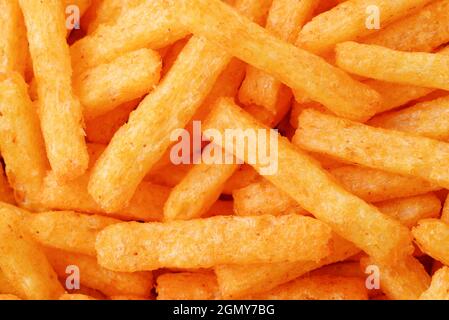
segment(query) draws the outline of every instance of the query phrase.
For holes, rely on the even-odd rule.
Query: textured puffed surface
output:
[[[72,70],[69,50],[66,40],[66,33],[64,11],[62,2],[58,0],[41,1],[37,0],[19,0],[23,13],[27,30],[30,51],[33,62],[33,68],[38,88],[39,102],[39,111],[42,132],[44,137],[47,154],[52,169],[60,180],[70,180],[83,174],[88,166],[88,156],[83,128],[82,107],[72,90]]]
[[[367,124],[377,127],[407,132],[416,134],[439,140],[449,140],[449,97],[443,97],[438,99],[426,102],[420,103],[414,106],[398,111],[383,114],[370,120]]]
[[[380,278],[380,285],[381,289],[390,299],[403,300],[411,300],[418,299],[423,292],[427,289],[430,284],[430,277],[420,262],[416,258],[409,256],[402,260],[391,264],[387,263],[382,263],[371,258],[361,258],[361,265],[363,270],[367,270],[368,266],[378,267]],[[377,276],[374,273],[372,275]]]
[[[89,192],[97,203],[108,212],[117,211],[125,207],[132,197],[138,185],[150,169],[163,155],[171,143],[170,138],[174,130],[185,127],[200,106],[220,74],[226,67],[232,58],[221,49],[202,38],[192,37],[169,72],[159,86],[144,99],[139,106],[131,115],[128,122],[118,130],[106,150],[96,164],[91,175],[88,188]]]
[[[414,51],[429,52],[443,44],[449,41],[449,25],[441,22],[449,20],[449,0],[442,0],[431,3],[414,14],[394,23],[364,39],[365,43],[378,45],[401,51]],[[391,3],[392,1],[386,0]]]
[[[330,170],[331,174],[350,192],[368,202],[376,202],[399,198],[424,194],[428,192],[443,189],[437,185],[416,177],[406,176],[388,172],[382,170],[369,168],[360,166],[346,166]]]
[[[359,44],[355,42],[346,42],[336,45],[336,64],[342,69],[350,73],[379,80],[392,82],[401,84],[418,86],[438,89],[449,90],[449,77],[446,71],[449,62],[449,58],[446,54],[438,53],[408,52],[398,51],[375,45],[371,45]]]
[[[20,298],[27,299],[56,299],[65,291],[59,282],[56,274],[38,244],[31,240],[22,228],[23,218],[26,214],[18,208],[1,203],[0,210],[0,269],[3,276],[13,287],[15,292],[19,294]]]
[[[347,161],[351,161],[368,167],[380,169],[395,173],[418,177],[434,183],[443,187],[449,187],[449,165],[446,160],[449,156],[449,144],[440,141],[402,132],[372,127],[310,110],[305,110],[299,118],[299,128],[293,140],[298,145],[307,150],[324,153]]]
[[[393,21],[407,15],[422,6],[430,2],[432,0],[356,0],[354,1],[347,1],[320,15],[315,18],[303,28],[298,37],[297,45],[305,48],[310,51],[318,53],[323,53],[333,48],[335,44],[348,40],[352,40],[368,34],[376,31],[367,27],[367,22],[369,22],[369,11],[367,14],[367,8],[377,8],[381,14],[381,23],[383,27]]]
[[[318,261],[304,261],[276,263],[272,263],[245,265],[222,265],[214,267],[218,280],[220,291],[225,299],[234,299],[255,293],[268,291],[282,284],[295,279],[313,270],[323,266],[344,260],[360,252],[353,244],[339,237],[334,235],[330,242],[330,252],[328,256]]]
[[[412,252],[411,235],[408,229],[392,218],[385,215],[375,208],[347,191],[327,172],[321,168],[320,164],[291,143],[285,138],[277,136],[277,169],[274,174],[264,176],[267,180],[294,199],[303,208],[328,225],[339,235],[352,242],[371,255],[392,261]],[[226,129],[240,130],[241,133],[247,130],[269,130],[233,103],[232,99],[223,99],[216,105],[203,126],[204,130],[215,128],[223,134]],[[263,166],[261,162],[256,161],[252,166],[261,174]],[[231,151],[233,147],[233,141],[224,141],[225,149]]]
[[[85,119],[92,119],[104,114],[125,103],[141,97],[153,90],[159,81],[162,64],[159,54],[152,50],[148,49],[142,49],[125,54],[108,64],[103,64],[82,73],[74,79],[74,90],[83,105]]]
[[[139,272],[133,273],[115,272],[104,268],[98,265],[96,258],[80,254],[54,249],[47,249],[43,250],[58,275],[63,279],[67,277],[67,266],[76,266],[79,268],[80,282],[87,287],[101,291],[108,296],[127,295],[132,295],[144,297],[149,297],[153,283],[151,272]]]
[[[429,255],[433,258],[440,261],[445,264],[449,264],[449,225],[442,221],[437,219],[426,219],[420,221],[416,227],[412,231],[415,238],[416,242],[422,251]]]
[[[101,26],[92,34],[85,37],[71,46],[70,51],[72,59],[72,63],[75,67],[75,75],[89,68],[101,64],[110,62],[116,58],[128,52],[146,47],[155,49],[164,47],[171,44],[184,37],[189,33],[182,28],[178,28],[179,25],[168,5],[166,0],[157,0],[153,1],[145,1],[140,5],[130,8],[111,25],[105,25]]]
[[[368,295],[364,279],[359,277],[345,277],[326,275],[315,275],[313,276],[306,276],[279,286],[267,292],[256,294],[246,298],[250,300],[368,300]]]
[[[328,244],[331,234],[330,228],[316,219],[294,215],[276,217],[268,216],[246,217],[219,216],[211,218],[186,221],[177,221],[165,223],[150,223],[142,224],[133,222],[119,224],[108,227],[98,234],[96,246],[98,262],[103,266],[115,271],[127,271],[152,270],[165,267],[190,268],[207,268],[219,264],[249,264],[253,263],[310,260],[316,261],[326,256],[329,252]]]
[[[120,222],[120,220],[94,215],[89,215],[65,211],[59,211],[57,212],[47,212],[28,215],[25,219],[25,224],[30,234],[37,242],[50,247],[62,249],[73,252],[94,256],[96,255],[95,246],[96,237],[99,231],[109,225]]]
[[[220,46],[236,57],[263,71],[267,72],[293,89],[303,91],[313,100],[321,103],[337,114],[356,120],[365,120],[374,114],[380,103],[380,96],[372,89],[354,80],[344,72],[334,67],[321,58],[273,36],[263,28],[241,16],[230,7],[218,0],[185,0],[178,3],[184,3],[180,7],[184,12],[185,24],[195,34],[203,36]],[[261,55],[260,52],[270,52],[266,55]]]
[[[185,272],[183,273],[170,273],[162,275],[157,278],[157,283],[156,288],[158,296],[157,297],[158,300],[215,300],[220,298],[216,276],[212,273],[201,272],[189,273]]]
[[[449,300],[449,271],[448,267],[443,267],[435,272],[432,278],[431,284],[429,288],[421,295],[420,300]]]
[[[42,180],[46,174],[48,169],[48,161],[46,157],[44,144],[40,128],[38,114],[35,106],[28,97],[27,86],[23,78],[16,73],[9,73],[8,78],[3,81],[0,80],[0,133],[2,138],[0,144],[9,182],[15,191],[15,195],[18,202],[26,207],[32,207],[33,202],[37,201],[37,197],[40,192]]]

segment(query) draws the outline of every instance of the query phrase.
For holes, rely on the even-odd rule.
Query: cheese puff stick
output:
[[[274,263],[243,265],[219,265],[214,268],[218,280],[220,291],[224,299],[234,299],[253,294],[270,290],[282,284],[290,281],[320,267],[344,260],[360,252],[353,244],[333,234],[330,244],[330,252],[328,256],[318,261],[305,261]]]
[[[420,103],[410,107],[397,111],[382,114],[371,119],[368,124],[376,127],[407,132],[416,134],[439,140],[449,140],[449,95],[435,100]]]
[[[84,109],[83,114],[86,119],[89,120],[102,115],[112,110],[122,104],[141,97],[153,90],[159,81],[161,68],[161,61],[160,57],[156,52],[149,49],[142,49],[125,54],[108,64],[103,64],[88,70],[75,77],[73,85],[74,89],[82,104]]]
[[[184,128],[192,118],[208,96],[220,74],[226,69],[232,58],[218,46],[201,37],[193,36],[179,55],[175,63],[159,86],[141,102],[137,110],[132,113],[128,123],[118,131],[102,156],[94,167],[89,183],[89,192],[99,205],[107,211],[121,210],[128,203],[140,182],[148,172],[160,159],[171,144],[170,137],[175,129]],[[260,1],[242,0],[239,5],[243,6],[249,1],[260,7]],[[163,127],[156,131],[152,129],[162,123]],[[189,76],[189,83],[184,81]],[[122,178],[126,173],[126,179]]]
[[[0,72],[13,71],[17,72],[23,76],[25,76],[25,71],[29,58],[28,45],[26,35],[26,29],[18,0],[0,0],[0,26],[2,31],[0,35],[0,62]]]
[[[25,226],[34,240],[48,247],[60,249],[71,252],[79,253],[96,257],[95,244],[96,237],[99,231],[112,224],[118,223],[121,221],[112,218],[93,215],[89,215],[66,211],[57,211],[53,212],[46,212],[28,215],[25,219]]]
[[[0,75],[0,111],[2,116],[0,119],[0,147],[2,151],[2,155],[6,165],[6,172],[10,182],[15,192],[16,200],[22,205],[29,208],[37,206],[38,199],[43,181],[48,169],[48,161],[46,157],[44,144],[39,124],[38,114],[27,93],[27,86],[22,76],[16,73],[9,73],[6,78],[2,80]]]
[[[367,10],[371,5],[379,9],[381,28],[398,19],[407,15],[430,2],[430,0],[399,0],[395,1],[385,0],[353,0],[344,2],[328,11],[317,16],[302,29],[298,36],[297,45],[310,51],[319,54],[327,53],[338,43],[349,40],[353,40],[377,31],[367,27],[366,21],[368,16]]]
[[[19,298],[36,300],[47,299],[57,299],[64,291],[58,280],[57,276],[40,247],[30,239],[23,228],[23,219],[27,213],[13,206],[1,203],[0,208],[0,268],[2,273],[8,281],[19,294]]]
[[[81,254],[68,252],[61,250],[48,248],[44,248],[45,254],[58,275],[63,279],[68,276],[66,272],[68,266],[78,266],[80,275],[80,282],[87,287],[98,290],[109,296],[124,295],[133,295],[143,297],[149,297],[152,286],[152,276],[151,272],[126,273],[110,271],[98,265],[95,258]]]
[[[323,223],[315,219],[296,215],[278,217],[268,216],[248,217],[218,216],[210,218],[185,221],[177,221],[165,223],[150,223],[142,224],[130,222],[108,227],[98,234],[96,245],[99,264],[114,271],[130,272],[148,270],[153,270],[164,267],[175,268],[208,268],[218,264],[249,264],[254,263],[307,260],[318,261],[329,253],[328,244],[331,234],[330,228]],[[245,242],[245,246],[240,245]]]
[[[299,119],[299,127],[293,140],[295,144],[306,150],[325,153],[346,161],[351,161],[366,166],[404,175],[414,176],[444,187],[449,187],[449,172],[446,167],[447,165],[445,160],[449,154],[449,144],[436,140],[398,131],[376,128],[317,112],[309,109],[302,113]],[[371,150],[378,150],[372,154]]]
[[[393,264],[387,264],[377,261],[372,258],[362,258],[360,262],[363,270],[368,270],[367,266],[375,266],[379,268],[380,284],[381,289],[390,299],[405,300],[415,300],[419,298],[422,293],[426,290],[430,283],[430,277],[425,270],[422,264],[414,258],[410,256]]]
[[[421,250],[435,259],[442,262],[447,265],[449,262],[448,240],[449,238],[449,225],[442,221],[437,219],[425,219],[420,221],[416,227],[412,230],[416,242]]]
[[[68,46],[65,37],[66,31],[65,27],[63,7],[60,0],[51,0],[43,2],[39,0],[19,0],[25,19],[29,44],[33,65],[34,73],[37,80],[41,126],[45,142],[48,158],[52,169],[61,180],[71,180],[81,175],[86,171],[88,164],[88,155],[84,137],[82,113],[82,108],[77,98],[73,95],[72,88],[70,57]]]
[[[177,19],[172,10],[169,3],[165,0],[155,0],[153,1],[144,1],[139,5],[131,8],[120,15],[114,23],[110,25],[106,24],[101,25],[91,34],[79,40],[71,46],[70,51],[75,75],[91,67],[110,62],[120,56],[128,52],[144,48],[158,49],[166,46],[186,36],[187,32],[180,28]]]
[[[449,89],[448,81],[449,82],[446,70],[449,63],[449,55],[439,53],[405,52],[393,50],[375,45],[360,44],[353,42],[345,42],[337,45],[336,50],[336,64],[345,71],[370,78],[402,84],[447,90]]]
[[[411,251],[411,235],[409,230],[393,219],[381,213],[377,209],[351,194],[336,182],[316,161],[292,144],[286,139],[276,134],[274,138],[277,142],[275,149],[276,158],[270,161],[271,166],[276,165],[274,171],[264,177],[299,203],[300,206],[324,222],[330,225],[336,233],[353,243],[371,255],[384,259],[390,259],[394,260]],[[229,99],[222,99],[216,105],[203,126],[203,134],[229,152],[235,152],[234,139],[222,139],[214,140],[215,133],[219,133],[224,136],[225,129],[234,131],[242,138],[246,132],[259,132],[256,136],[268,135],[272,132],[238,107]],[[263,174],[267,165],[256,158],[250,163],[258,172]],[[244,153],[240,155],[248,164],[249,156],[249,145],[244,145]],[[265,137],[266,144],[273,139]],[[310,190],[321,190],[318,194]],[[392,232],[385,232],[388,228]],[[385,237],[385,233],[392,237]]]
[[[332,66],[321,58],[272,36],[268,31],[240,15],[229,6],[218,0],[184,0],[179,2],[179,10],[184,13],[182,17],[186,26],[195,34],[205,37],[226,49],[229,53],[255,67],[270,74],[293,89],[303,91],[313,100],[320,102],[338,115],[357,120],[365,120],[375,113],[381,99],[375,91],[356,81],[340,70]],[[223,27],[226,23],[227,27]]]

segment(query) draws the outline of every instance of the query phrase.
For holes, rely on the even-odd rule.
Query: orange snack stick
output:
[[[276,171],[264,177],[299,203],[299,205],[319,219],[331,226],[336,233],[355,244],[368,253],[379,258],[394,260],[411,251],[411,234],[404,226],[348,192],[342,187],[323,170],[318,163],[285,139],[276,134],[277,146],[275,163]],[[266,135],[270,134],[270,130],[259,123],[253,118],[238,107],[230,99],[222,99],[214,108],[203,127],[203,134],[210,139],[208,129],[212,128],[224,136],[225,129],[234,130],[241,138],[245,132],[253,130],[260,136],[260,129]],[[228,152],[234,152],[234,139],[219,139],[216,143]],[[255,163],[250,163],[260,174],[266,165],[256,159]],[[248,162],[248,148],[245,144],[245,152],[241,156]],[[309,190],[321,190],[318,194]],[[392,238],[383,236],[388,233]],[[392,232],[384,232],[388,228]],[[370,222],[368,227],[367,218]]]
[[[218,264],[230,263],[238,264],[306,260],[317,261],[328,254],[328,243],[331,233],[329,227],[315,219],[296,215],[289,215],[280,217],[266,216],[248,217],[219,216],[210,218],[185,221],[177,221],[166,223],[150,223],[142,224],[129,222],[110,226],[99,233],[96,244],[97,256],[100,265],[116,271],[132,272],[142,270],[154,270],[162,267],[181,268],[208,268]],[[240,247],[240,241],[244,241],[246,245]],[[118,247],[122,248],[121,253],[117,254]]]
[[[6,167],[6,172],[15,194],[18,203],[26,207],[32,208],[36,205],[44,177],[48,169],[48,162],[46,157],[42,134],[40,128],[38,115],[27,93],[27,86],[22,76],[16,73],[9,73],[4,80],[0,75],[0,111],[2,116],[0,120],[0,130],[1,134],[0,143],[2,154]]]
[[[23,218],[28,214],[17,207],[5,204],[0,204],[0,269],[5,278],[18,294],[20,298],[33,300],[50,299],[56,299],[65,291],[59,282],[56,274],[49,263],[46,257],[38,245],[31,240],[23,229]]]
[[[304,91],[311,99],[321,103],[337,114],[346,117],[356,120],[365,120],[375,113],[381,99],[376,92],[364,85],[355,81],[345,73],[330,65],[321,58],[276,38],[263,28],[243,17],[230,7],[218,0],[195,0],[193,1],[181,1],[179,10],[185,13],[183,17],[186,25],[192,32],[205,37],[226,49],[229,53],[255,67],[270,74],[293,89]],[[228,28],[221,28],[226,24]],[[299,69],[303,72],[295,72]]]
[[[86,171],[88,164],[88,155],[84,137],[82,111],[81,105],[72,92],[72,71],[68,46],[66,42],[66,33],[63,6],[61,0],[51,0],[44,2],[37,0],[19,0],[24,15],[34,72],[37,82],[39,101],[39,110],[41,126],[44,138],[47,154],[51,167],[60,180],[71,180],[81,175]]]
[[[350,161],[366,166],[400,174],[413,176],[427,180],[443,187],[449,185],[449,170],[444,169],[446,165],[444,160],[449,153],[449,144],[431,139],[397,131],[375,128],[362,124],[324,114],[311,110],[305,110],[299,118],[299,127],[294,138],[294,143],[307,150],[325,153],[343,160]],[[379,150],[374,154],[369,151],[374,149]]]
[[[88,255],[96,257],[95,245],[96,237],[99,231],[112,224],[119,223],[120,220],[94,215],[88,215],[66,211],[60,211],[56,212],[47,212],[29,215],[25,219],[25,225],[28,231],[34,240],[48,247],[60,249],[71,252]]]

